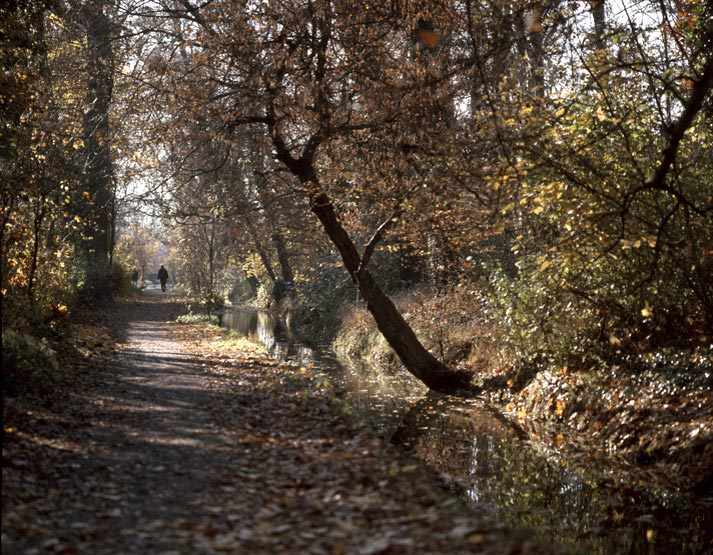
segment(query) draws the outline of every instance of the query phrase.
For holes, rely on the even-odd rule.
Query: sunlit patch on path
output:
[[[472,553],[510,553],[513,548],[533,553],[549,552],[530,541],[505,536],[498,526],[478,519],[436,479],[396,452],[387,451],[376,438],[348,421],[328,403],[329,388],[298,368],[262,361],[253,353],[214,351],[215,331],[174,323],[181,304],[152,293],[141,301],[123,305],[109,315],[125,333],[119,354],[78,389],[70,403],[41,409],[26,420],[27,431],[15,433],[5,447],[3,479],[3,552],[16,554],[65,553],[121,554],[272,553]]]

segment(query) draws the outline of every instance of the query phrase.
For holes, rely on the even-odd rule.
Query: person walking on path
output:
[[[162,264],[158,272],[158,278],[160,282],[161,288],[161,290],[165,292],[166,290],[166,283],[169,278],[169,275],[167,271],[164,266]]]

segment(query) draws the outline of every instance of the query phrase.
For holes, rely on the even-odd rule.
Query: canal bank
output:
[[[713,552],[713,498],[708,494],[695,494],[664,487],[665,481],[652,479],[647,483],[635,469],[618,466],[584,448],[572,449],[555,432],[553,441],[541,430],[527,429],[527,434],[482,399],[466,401],[430,394],[404,372],[381,366],[379,357],[373,356],[371,361],[352,359],[349,364],[339,363],[329,351],[301,344],[294,333],[271,313],[249,309],[235,309],[222,316],[224,325],[265,345],[275,356],[292,361],[296,367],[322,373],[333,384],[335,400],[354,417],[367,422],[386,440],[397,444],[436,471],[479,510],[513,527],[534,530],[541,539],[558,542],[582,552],[606,554],[697,554]]]

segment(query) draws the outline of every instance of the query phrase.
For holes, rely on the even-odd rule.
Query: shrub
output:
[[[484,313],[488,321],[492,324],[504,351],[512,361],[529,361],[544,356],[553,363],[567,365],[573,357],[578,359],[595,357],[586,364],[597,363],[600,349],[601,323],[594,308],[583,299],[563,288],[557,270],[542,262],[542,257],[522,257],[518,262],[518,274],[512,277],[498,268],[490,268],[487,282],[482,284],[481,290]]]
[[[114,294],[125,294],[131,290],[131,285],[130,277],[131,271],[129,265],[114,262],[109,268],[107,277],[107,281],[111,291]]]
[[[303,281],[298,283],[298,304],[303,308],[298,316],[299,328],[309,335],[328,341],[332,340],[341,324],[341,318],[346,306],[356,298],[355,286],[349,279],[343,268],[329,265],[322,265],[310,281]]]
[[[9,329],[2,332],[3,387],[11,391],[15,389],[19,392],[30,391],[38,388],[43,389],[47,388],[63,379],[54,351],[49,346],[45,340],[38,340],[32,336]]]

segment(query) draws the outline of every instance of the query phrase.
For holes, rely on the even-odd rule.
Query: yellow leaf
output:
[[[481,543],[485,541],[485,535],[481,533],[474,533],[467,537],[469,543],[473,544],[477,544]]]

